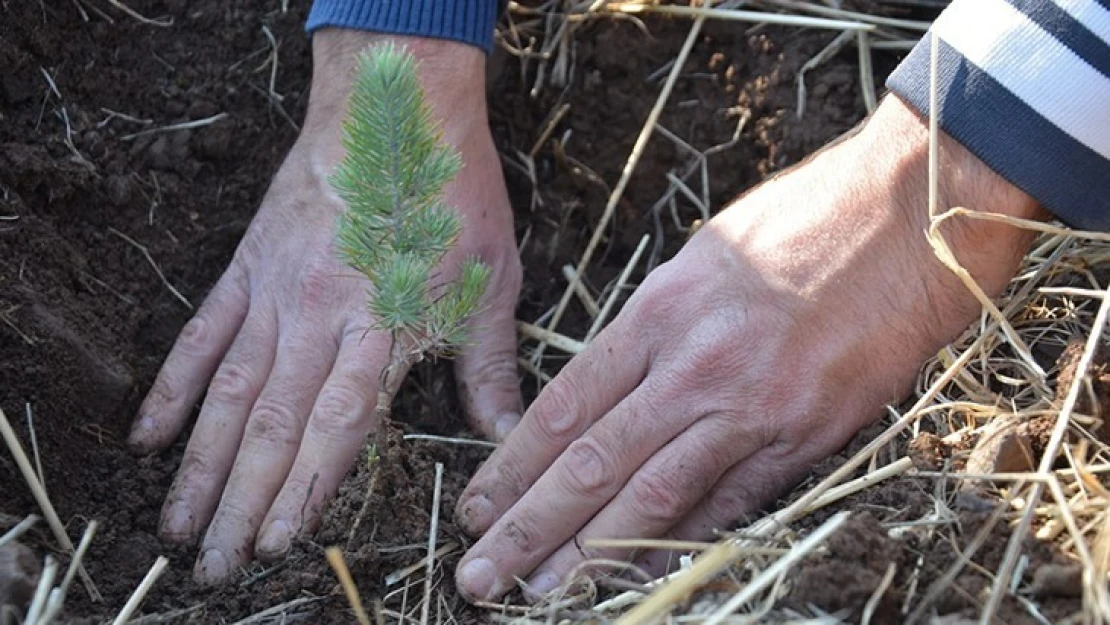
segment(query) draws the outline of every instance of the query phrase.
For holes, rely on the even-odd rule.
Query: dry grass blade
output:
[[[594,339],[610,315],[616,302],[623,291],[633,270],[638,263],[640,258],[645,250],[650,239],[649,235],[644,235],[639,242],[630,259],[622,270],[609,296],[603,305],[599,313],[593,321],[584,340],[587,344]]]
[[[677,5],[647,4],[628,2],[612,2],[603,7],[603,12],[614,13],[637,14],[656,13],[666,15],[684,16],[700,18],[709,18],[727,21],[735,21],[834,30],[858,30],[869,31],[875,29],[875,25],[853,20],[831,19],[734,9],[712,8],[705,8]]]
[[[41,518],[36,515],[30,514],[0,537],[0,548],[18,539],[24,533],[32,527]]]
[[[703,625],[718,625],[742,606],[750,602],[762,591],[772,584],[783,575],[795,564],[815,549],[849,519],[849,513],[843,511],[834,515],[804,539],[798,542],[793,549],[764,570],[739,592],[717,610],[705,621]]]
[[[227,117],[228,113],[219,113],[210,117],[153,128],[147,129],[119,137],[121,141],[129,141],[147,135],[185,130],[189,130],[204,127],[213,124]]]
[[[136,611],[150,589],[161,575],[170,561],[164,556],[159,556],[130,597],[111,625],[125,625]]]
[[[617,206],[641,158],[665,105],[668,100],[680,73],[706,20],[704,13],[696,18],[653,107],[635,142],[617,183],[609,197],[602,215],[575,269],[574,278],[564,292],[550,321],[547,325],[547,329],[553,331],[557,328],[578,283],[588,267],[615,212]],[[540,342],[532,361],[536,363],[541,363],[546,343]],[[705,13],[705,8],[697,10]]]
[[[683,551],[689,552],[704,551],[713,548],[715,543],[709,542],[657,539],[589,539],[582,542],[582,546],[587,549],[662,550]],[[776,553],[782,550],[775,550]]]
[[[883,577],[864,607],[860,623],[863,625],[869,625],[880,603],[882,598],[892,583],[897,571],[897,566],[893,562],[889,564]]]
[[[427,625],[430,614],[430,608],[432,600],[432,591],[435,563],[435,553],[438,534],[439,513],[444,467],[442,463],[436,462],[435,467],[435,477],[432,508],[427,550],[423,601],[421,609],[421,625]]]
[[[836,487],[830,489],[812,503],[805,511],[809,513],[832,504],[846,497],[859,492],[880,482],[902,474],[914,467],[911,458],[903,457],[896,462],[886,465],[856,479]]]
[[[144,16],[128,6],[119,0],[107,0],[109,4],[141,23],[152,26],[167,28],[172,26],[174,22],[172,18],[159,20],[151,19]]]
[[[47,605],[47,601],[59,566],[57,561],[52,556],[47,555],[41,575],[30,605],[29,605],[25,622],[30,625],[37,625],[42,618],[43,612]]]
[[[281,614],[282,618],[281,622],[285,622],[285,617],[291,610],[322,601],[323,597],[302,597],[274,606],[236,622],[231,625],[252,625],[266,621]]]
[[[634,607],[617,621],[618,625],[636,625],[651,622],[665,614],[675,605],[687,597],[701,585],[730,565],[740,554],[741,546],[730,539],[719,543],[696,558],[691,567],[671,575],[645,599]],[[619,604],[622,595],[609,605]]]
[[[659,586],[645,599],[616,621],[618,625],[640,625],[659,621],[668,615],[673,606],[692,594],[704,583],[729,566],[745,552],[746,546],[734,539],[727,539],[699,555],[690,567],[676,574]],[[751,601],[761,592],[770,586],[802,558],[814,549],[845,522],[849,515],[845,512],[836,514],[761,573],[706,620],[705,624],[722,622],[741,606]]]
[[[797,94],[796,109],[795,113],[798,119],[802,119],[805,112],[807,92],[805,78],[806,73],[816,68],[837,55],[853,39],[853,31],[843,31],[820,51],[806,62],[795,74],[795,79]]]
[[[849,11],[831,7],[826,7],[816,3],[806,2],[801,2],[797,0],[761,0],[762,2],[786,8],[837,19],[856,21],[864,23],[918,31],[927,31],[931,23],[927,21],[898,19],[858,12]]]
[[[32,494],[44,515],[55,538],[63,549],[69,553],[74,553],[74,545],[65,531],[64,526],[45,491],[39,482],[28,458],[23,448],[2,409],[0,409],[0,433],[3,437],[7,446],[30,489]],[[83,566],[79,566],[78,572],[91,599],[95,602],[101,601],[102,597]]]
[[[98,527],[97,520],[90,521],[79,543],[63,578],[62,582],[58,588],[59,594],[58,605],[59,609],[64,601],[74,577],[81,566],[85,555],[92,542]]]
[[[1050,475],[1081,392],[1084,387],[1084,380],[1102,336],[1110,310],[1110,287],[1101,302],[1082,355],[1077,366],[1074,379],[1059,413],[1051,435],[1043,453],[1038,471],[1041,475]],[[1012,534],[1003,560],[999,567],[991,594],[981,614],[980,622],[986,625],[993,621],[1020,553],[1023,539],[1029,530],[1034,512],[1043,494],[1045,483],[1040,480],[1033,485],[1020,521]]]
[[[951,590],[950,586],[978,550],[985,542],[994,528],[1009,506],[1009,502],[1000,502],[988,520],[982,525],[966,548],[960,552],[959,556],[942,576],[933,583],[915,609],[906,620],[907,625],[911,625],[921,620],[932,606],[945,590]]]
[[[564,352],[572,354],[578,354],[585,350],[586,344],[582,342],[542,327],[537,326],[523,321],[518,321],[517,328],[523,336],[541,341],[545,344],[549,345]]]
[[[195,622],[195,620],[182,620],[186,617],[204,608],[208,604],[202,603],[198,603],[190,607],[173,610],[162,613],[151,614],[129,621],[128,625],[159,625],[165,623],[190,622]]]
[[[869,114],[874,112],[877,107],[877,96],[874,77],[870,38],[867,32],[862,30],[856,32],[856,41],[859,61],[860,85],[866,110]]]
[[[348,601],[357,620],[360,625],[370,625],[370,620],[363,606],[360,595],[347,566],[341,550],[333,546],[326,549],[326,556],[329,563],[337,575]]]
[[[562,271],[569,284],[574,284],[575,293],[591,318],[596,318],[600,311],[598,304],[589,291],[585,283],[579,278],[574,277],[577,275],[572,265],[567,264],[562,267]]]
[[[416,440],[440,443],[452,445],[473,446],[488,448],[493,449],[498,447],[497,443],[478,439],[460,438],[426,434],[415,433],[413,434],[404,434],[403,440]]]
[[[136,241],[127,235],[109,226],[108,231],[122,239],[140,251],[153,269],[163,284],[174,296],[179,301],[191,311],[194,307],[185,296],[178,291],[168,280],[149,252],[147,248]]]

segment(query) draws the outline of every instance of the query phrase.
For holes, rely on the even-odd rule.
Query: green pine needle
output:
[[[462,164],[458,153],[444,142],[417,78],[417,65],[411,54],[387,42],[360,54],[342,139],[346,154],[329,180],[348,208],[338,221],[337,246],[346,263],[367,277],[372,285],[368,305],[382,331],[423,337],[422,347],[441,354],[467,342],[466,321],[478,310],[489,279],[490,269],[475,258],[465,262],[457,282],[432,287],[429,283],[436,268],[457,242],[463,224],[455,209],[443,203],[443,187],[456,176]]]

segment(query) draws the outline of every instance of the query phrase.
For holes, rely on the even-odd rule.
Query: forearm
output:
[[[313,76],[310,94],[310,103],[305,124],[306,131],[323,126],[334,128],[346,105],[358,54],[374,42],[391,41],[404,46],[417,59],[420,81],[430,105],[448,134],[457,121],[485,120],[485,55],[477,47],[452,41],[336,28],[323,28],[313,34]]]
[[[419,77],[435,119],[439,122],[445,140],[470,159],[466,166],[483,160],[489,138],[485,91],[485,54],[475,46],[451,41],[394,35],[335,28],[321,28],[313,34],[313,75],[305,120],[295,151],[305,160],[301,166],[310,183],[323,187],[325,179],[342,156],[341,128],[354,75],[358,54],[374,43],[388,41],[404,46],[417,60]]]
[[[485,125],[485,54],[490,50],[499,4],[498,0],[315,0],[305,27],[313,37],[314,70],[309,109],[305,125],[307,135],[315,135],[317,131],[338,133],[338,121],[346,104],[357,53],[375,41],[392,40],[405,46],[418,60],[421,83],[449,141],[460,142],[466,138],[452,136],[454,129],[477,120]]]

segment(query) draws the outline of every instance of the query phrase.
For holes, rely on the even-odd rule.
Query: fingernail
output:
[[[543,598],[545,595],[559,586],[561,581],[559,577],[550,571],[542,571],[534,576],[526,585],[526,599],[531,602],[535,602]]]
[[[484,533],[494,522],[494,512],[492,502],[483,495],[476,495],[465,501],[460,508],[459,520],[464,530],[472,535],[478,535]]]
[[[191,507],[185,501],[177,501],[164,511],[160,524],[162,537],[170,541],[179,543],[189,541],[193,536],[196,517]]]
[[[514,413],[508,413],[501,416],[497,421],[494,428],[494,435],[497,441],[504,441],[521,420],[521,415]]]
[[[496,572],[491,561],[484,558],[478,558],[467,563],[458,571],[456,583],[462,593],[466,596],[476,600],[491,600],[490,593],[496,580]]]
[[[154,421],[151,416],[145,415],[135,421],[129,434],[128,442],[130,446],[141,449],[145,448],[146,442],[146,438],[153,429]]]
[[[230,575],[230,565],[223,553],[216,549],[208,549],[197,562],[194,571],[194,578],[198,583],[205,584],[214,584],[225,580]]]
[[[269,524],[262,533],[258,541],[257,548],[258,555],[264,559],[271,559],[282,558],[289,552],[291,545],[291,528],[287,522],[279,520]]]

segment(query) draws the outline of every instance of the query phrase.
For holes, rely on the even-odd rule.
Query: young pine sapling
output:
[[[382,426],[390,414],[391,398],[399,387],[404,371],[427,356],[448,356],[467,340],[466,322],[478,309],[490,275],[489,267],[474,258],[465,260],[455,281],[437,280],[440,262],[454,248],[462,228],[461,217],[443,200],[443,187],[457,175],[462,159],[452,147],[444,143],[417,77],[417,63],[408,52],[389,43],[375,46],[359,55],[342,141],[347,153],[329,180],[347,207],[338,224],[337,245],[345,261],[370,281],[368,308],[376,320],[376,329],[392,334],[391,360],[381,373],[375,414]]]

